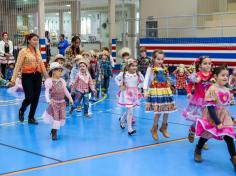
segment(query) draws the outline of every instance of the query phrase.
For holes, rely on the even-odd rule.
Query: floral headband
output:
[[[195,59],[195,63],[197,63],[201,60],[198,58],[197,58]]]

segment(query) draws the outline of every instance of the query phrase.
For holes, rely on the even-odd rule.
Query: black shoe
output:
[[[23,113],[20,109],[19,112],[19,120],[20,122],[24,122],[24,111]]]
[[[51,132],[52,141],[53,139],[54,141],[57,140],[57,130],[56,129],[52,129]]]
[[[128,135],[131,135],[136,133],[136,130],[134,128],[132,131],[128,131]]]
[[[29,118],[28,121],[29,125],[30,124],[38,125],[37,119],[36,121],[35,118]]]
[[[69,113],[71,116],[75,108],[71,107]]]

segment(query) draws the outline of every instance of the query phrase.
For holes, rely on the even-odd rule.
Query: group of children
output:
[[[67,102],[70,104],[70,109],[69,111],[71,115],[76,108],[79,112],[83,109],[84,116],[88,118],[90,117],[89,112],[89,101],[97,101],[100,95],[100,89],[102,92],[102,96],[106,94],[108,90],[110,79],[112,75],[112,67],[110,61],[110,53],[106,50],[102,50],[99,54],[96,49],[88,52],[82,52],[81,55],[77,55],[72,61],[72,68],[68,67],[71,63],[66,60],[63,55],[58,54],[50,64],[48,69],[49,71],[49,78],[45,80],[45,92],[46,100],[49,104],[47,109],[43,115],[45,122],[52,124],[52,128],[51,132],[52,140],[57,140],[57,132],[65,123],[65,117],[66,115],[65,110]]]
[[[192,121],[188,136],[189,142],[193,143],[195,136],[200,137],[194,153],[194,158],[196,162],[201,162],[202,158],[201,154],[203,148],[208,149],[206,143],[210,138],[214,138],[218,140],[225,140],[230,154],[233,165],[236,171],[236,154],[234,140],[236,137],[233,126],[235,121],[228,111],[226,107],[230,105],[234,105],[234,98],[233,96],[236,92],[236,69],[233,70],[233,74],[229,77],[229,72],[226,66],[219,66],[213,70],[211,58],[203,56],[195,60],[195,65],[188,69],[184,65],[180,65],[173,73],[176,77],[177,82],[175,88],[179,91],[185,89],[187,93],[189,104],[182,113],[187,120]],[[65,123],[66,109],[66,103],[71,104],[70,114],[76,109],[81,111],[81,103],[83,103],[83,111],[85,116],[89,118],[89,96],[91,101],[97,101],[100,95],[100,89],[103,95],[107,94],[111,77],[113,77],[112,68],[112,64],[110,60],[110,55],[106,48],[99,52],[95,50],[87,52],[83,52],[75,57],[72,61],[68,62],[66,58],[62,55],[56,55],[48,68],[49,76],[45,81],[45,95],[48,107],[43,114],[45,122],[52,124],[51,134],[53,140],[57,140],[57,132]],[[118,104],[126,108],[126,110],[119,120],[121,129],[128,128],[128,135],[134,135],[136,131],[133,126],[135,119],[133,115],[133,110],[140,105],[140,100],[144,97],[146,101],[145,108],[146,112],[153,112],[154,114],[152,127],[150,131],[153,139],[157,141],[159,137],[158,130],[162,133],[165,138],[169,138],[168,125],[168,119],[170,114],[178,110],[175,101],[168,67],[164,66],[165,55],[162,50],[155,50],[151,58],[148,57],[145,47],[140,49],[140,59],[131,58],[131,53],[129,48],[124,48],[118,53],[123,60],[121,71],[115,78],[115,81],[119,87],[118,98]],[[159,129],[159,119],[163,116],[162,124]]]
[[[233,127],[236,121],[232,117],[227,109],[227,106],[234,105],[234,97],[236,81],[236,70],[234,69],[229,81],[229,72],[226,66],[220,66],[213,69],[211,58],[204,56],[202,56],[195,61],[195,68],[197,70],[189,74],[181,64],[174,73],[175,75],[180,74],[183,80],[181,84],[177,84],[177,88],[186,89],[188,93],[189,104],[183,112],[183,116],[188,120],[192,121],[188,136],[189,142],[193,143],[195,136],[200,137],[194,153],[194,159],[197,163],[202,161],[202,157],[201,153],[203,148],[207,149],[209,147],[205,144],[210,138],[214,138],[218,140],[223,140],[226,142],[231,159],[230,159],[236,172],[236,153],[234,141],[236,137]],[[168,132],[168,120],[169,114],[177,110],[173,95],[171,88],[170,79],[168,69],[163,63],[165,57],[163,51],[159,50],[155,50],[146,70],[145,75],[138,71],[138,61],[133,58],[128,58],[126,62],[123,70],[115,79],[117,84],[120,88],[118,95],[118,104],[127,108],[126,113],[120,119],[120,126],[123,130],[127,122],[128,127],[128,134],[131,135],[137,132],[132,127],[132,112],[135,107],[139,106],[139,101],[142,97],[141,90],[142,87],[144,92],[143,94],[146,101],[146,112],[154,111],[153,125],[151,129],[151,133],[154,140],[158,140],[158,122],[162,114],[163,117],[162,124],[159,130],[163,135],[164,137],[169,138],[170,136]],[[187,85],[186,79],[189,80]]]

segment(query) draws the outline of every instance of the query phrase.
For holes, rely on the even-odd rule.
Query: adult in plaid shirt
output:
[[[31,33],[28,37],[27,39],[28,47],[21,50],[18,56],[17,62],[14,71],[10,84],[10,86],[14,86],[17,77],[19,72],[21,71],[22,73],[22,84],[25,95],[25,98],[19,111],[19,118],[20,122],[24,122],[24,113],[26,109],[29,105],[31,105],[29,114],[28,123],[33,124],[38,124],[34,117],[37,107],[41,91],[42,79],[42,73],[46,79],[47,75],[46,69],[42,60],[41,54],[39,50],[35,48],[38,46],[39,38],[37,34]]]

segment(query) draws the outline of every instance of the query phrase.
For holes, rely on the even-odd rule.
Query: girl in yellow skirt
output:
[[[153,57],[151,63],[151,64],[148,68],[146,73],[143,87],[144,89],[144,95],[146,99],[146,110],[147,112],[151,112],[151,111],[155,113],[153,126],[151,130],[152,136],[154,140],[158,140],[158,122],[162,114],[163,114],[163,120],[162,125],[160,129],[160,132],[162,132],[164,137],[169,138],[170,136],[167,130],[169,113],[176,111],[176,106],[172,93],[170,86],[169,79],[168,68],[163,65],[164,59],[164,52],[160,50],[155,50],[153,53]]]

